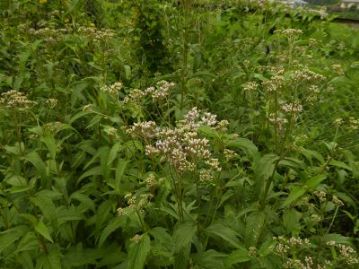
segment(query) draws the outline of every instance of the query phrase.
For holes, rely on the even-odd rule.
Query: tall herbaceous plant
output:
[[[0,268],[52,269],[83,268],[173,269],[300,268],[358,268],[359,127],[358,60],[359,53],[358,30],[335,22],[332,15],[311,5],[295,8],[271,1],[155,0],[144,1],[98,0],[13,0],[0,3]]]

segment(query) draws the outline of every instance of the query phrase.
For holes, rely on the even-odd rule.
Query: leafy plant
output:
[[[17,0],[2,3],[0,17],[0,247],[0,268],[132,268],[216,269],[254,268],[356,268],[359,262],[357,253],[359,225],[358,212],[359,177],[358,144],[359,112],[357,102],[358,49],[357,30],[332,23],[332,18],[314,10],[292,9],[276,3],[245,1],[132,1],[37,1]]]

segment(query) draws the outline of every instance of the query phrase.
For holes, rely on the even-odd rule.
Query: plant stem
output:
[[[175,172],[175,175],[173,174],[172,169],[170,166],[170,171],[172,182],[173,187],[177,204],[177,208],[179,220],[181,222],[183,222],[184,218],[183,208],[182,201],[182,193],[181,195],[182,189],[182,185],[177,184],[180,182],[177,172]]]
[[[339,206],[337,206],[334,214],[330,224],[327,230],[327,235],[330,231],[330,230],[332,227],[334,223],[334,222],[339,210]]]
[[[189,2],[192,0],[182,0],[182,4],[183,8],[182,10],[183,14],[183,32],[182,59],[181,80],[181,94],[180,105],[180,109],[182,109],[184,105],[184,98],[187,91],[186,85],[188,73],[188,53],[189,49],[188,42],[188,17],[190,10],[191,3]]]

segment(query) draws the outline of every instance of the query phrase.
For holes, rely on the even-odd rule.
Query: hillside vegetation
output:
[[[0,269],[80,269],[103,268],[126,269],[195,269],[358,268],[359,196],[359,35],[358,30],[331,22],[331,17],[321,11],[305,11],[263,1],[138,0],[134,1],[98,0],[13,0],[0,3]]]

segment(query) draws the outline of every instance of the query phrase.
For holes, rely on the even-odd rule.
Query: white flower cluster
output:
[[[318,86],[316,85],[310,85],[308,89],[308,92],[305,99],[309,104],[314,104],[318,99],[320,92],[320,90]]]
[[[156,86],[155,87],[153,86],[149,87],[144,90],[134,89],[130,92],[128,96],[125,97],[123,101],[125,104],[130,102],[137,103],[147,96],[151,97],[154,101],[159,101],[164,99],[168,97],[169,94],[171,89],[175,87],[175,83],[162,80],[162,81],[157,82]]]
[[[341,256],[340,257],[346,264],[351,265],[359,264],[359,257],[356,251],[350,246],[342,244],[338,244],[334,241],[329,241],[325,244],[330,247],[336,248],[339,252]]]
[[[48,131],[52,133],[55,133],[63,129],[63,128],[65,124],[61,122],[57,121],[55,122],[49,122],[43,125],[43,129],[46,131]]]
[[[291,269],[289,268],[312,269],[316,268],[312,266],[314,266],[313,258],[309,256],[305,256],[304,261],[299,260],[301,259],[288,258],[283,267],[286,268]]]
[[[335,125],[338,127],[342,125],[343,125],[344,121],[342,118],[336,118],[333,123]]]
[[[168,96],[171,89],[175,87],[175,83],[162,80],[163,81],[159,81],[156,85],[158,87],[150,87],[145,90],[146,94],[151,96],[154,100],[160,100],[164,99]]]
[[[206,162],[210,166],[220,171],[218,164],[218,160],[211,158],[211,154],[208,148],[209,148],[208,140],[204,138],[199,138],[197,132],[185,126],[172,129],[168,128],[160,129],[156,134],[157,139],[153,145],[146,145],[146,153],[149,155],[158,154],[166,157],[172,166],[179,172],[192,171],[195,169],[197,161],[202,160]]]
[[[346,263],[349,265],[359,264],[359,259],[356,251],[351,247],[346,245],[340,244],[337,245],[339,252]]]
[[[317,190],[312,193],[318,198],[321,203],[324,203],[328,201],[328,196],[329,196],[325,191],[319,190]],[[335,205],[339,207],[344,206],[344,205],[343,201],[339,199],[336,195],[332,195],[332,197],[331,202]]]
[[[302,105],[297,102],[293,103],[285,103],[281,105],[281,109],[286,113],[294,113],[296,114],[302,112],[303,108]]]
[[[156,178],[156,176],[152,173],[144,179],[144,181],[146,185],[149,189],[151,189],[157,185],[158,184]]]
[[[45,103],[46,103],[46,105],[50,106],[48,107],[52,109],[56,107],[58,103],[58,100],[54,98],[50,98],[48,99],[47,99]]]
[[[145,213],[144,212],[144,210],[149,204],[154,195],[146,193],[140,194],[127,193],[124,197],[126,201],[127,205],[127,207],[121,207],[117,208],[117,212],[118,216],[121,216],[130,214],[134,210],[141,214]]]
[[[114,37],[115,35],[115,33],[110,29],[99,29],[94,26],[95,25],[92,25],[87,27],[83,26],[80,26],[78,29],[79,33],[83,34],[96,41],[101,41],[110,39]]]
[[[138,136],[144,139],[151,139],[157,136],[158,130],[156,123],[153,121],[147,121],[145,122],[138,122],[133,124],[130,128],[125,131],[128,131],[126,132],[132,135]]]
[[[279,255],[283,255],[289,252],[291,249],[300,247],[302,248],[311,246],[311,244],[307,238],[303,239],[302,239],[298,237],[285,238],[284,236],[280,236],[272,238],[277,242],[275,249],[275,252]]]
[[[282,88],[284,84],[284,77],[282,74],[276,73],[278,74],[274,74],[270,79],[263,82],[264,89],[268,92],[270,93],[275,92]]]
[[[244,91],[248,92],[252,92],[257,90],[258,88],[258,83],[253,81],[252,81],[245,83],[243,87]]]
[[[301,35],[302,33],[303,35],[303,31],[299,29],[287,28],[289,29],[276,30],[275,33],[283,35],[289,38],[290,38]]]
[[[275,113],[270,113],[268,118],[269,122],[276,126],[278,129],[278,130],[282,131],[284,129],[284,125],[288,123],[288,120],[286,118],[279,114],[276,115]]]
[[[130,241],[136,243],[134,244],[139,244],[142,239],[143,235],[136,234],[136,235],[131,238]]]
[[[53,25],[47,25],[43,22],[40,28],[37,29],[31,28],[27,31],[32,36],[45,38],[44,39],[49,42],[58,41],[64,35],[68,34],[72,34],[75,32],[69,28],[58,28]],[[78,28],[78,33],[79,33],[92,39],[92,40],[99,41],[107,40],[113,38],[115,35],[114,31],[110,29],[99,29],[93,24],[89,26],[80,26],[76,25]]]
[[[107,134],[109,138],[113,139],[118,138],[118,131],[115,127],[107,125],[104,125],[102,129],[103,129],[103,132]]]
[[[15,108],[24,109],[31,108],[34,104],[35,106],[36,102],[29,100],[25,94],[16,90],[11,90],[1,94],[0,103],[0,105],[2,105],[8,108]]]
[[[199,178],[200,182],[204,183],[208,183],[209,181],[209,183],[213,181],[213,174],[211,170],[206,169],[202,169],[199,174]]]
[[[336,195],[333,195],[332,197],[332,201],[335,205],[339,207],[344,206],[344,205],[343,201],[339,199]]]
[[[224,149],[224,156],[227,161],[229,161],[235,159],[238,155],[235,151],[228,149]]]
[[[292,268],[311,269],[318,268],[316,269],[332,268],[332,261],[325,260],[323,265],[320,265],[317,261],[313,261],[313,258],[309,256],[306,256],[301,260],[299,255],[300,251],[310,248],[311,244],[308,239],[303,239],[296,237],[286,238],[282,236],[272,238],[277,242],[274,250],[276,254],[281,256],[285,259],[284,268]],[[332,249],[331,251],[337,250],[340,255],[338,255],[337,259],[349,265],[354,265],[359,264],[359,261],[357,253],[352,247],[343,244],[339,244],[334,241],[329,241],[325,244]],[[294,252],[296,254],[296,258],[292,258],[291,256]]]
[[[148,156],[159,155],[165,158],[177,172],[182,173],[186,171],[192,171],[201,166],[209,167],[213,171],[221,171],[221,167],[218,160],[212,156],[208,139],[199,137],[198,128],[202,126],[208,126],[215,129],[223,128],[224,122],[217,122],[216,115],[199,111],[197,108],[194,108],[187,113],[182,121],[177,122],[177,126],[173,128],[163,127],[157,127],[155,122],[152,121],[136,123],[126,130],[128,133],[135,136],[140,137],[146,142],[146,153]],[[201,179],[208,180],[211,175],[202,173]]]
[[[337,126],[335,127],[343,126],[348,128],[352,130],[356,130],[359,129],[359,119],[353,118],[355,117],[350,116],[349,118],[345,120],[342,118],[338,118],[334,120],[333,124]]]
[[[323,191],[317,190],[319,191],[314,191],[313,193],[319,200],[319,201],[323,203],[327,201],[327,193]]]
[[[129,95],[124,98],[123,101],[124,104],[131,103],[137,103],[144,98],[147,94],[145,92],[138,89],[133,89],[129,94]]]
[[[353,130],[357,130],[359,127],[359,120],[354,118],[355,117],[349,117],[349,128]]]
[[[219,123],[216,115],[206,112],[203,113],[198,110],[197,107],[193,107],[185,116],[183,121],[180,122],[180,124],[186,125],[190,127],[192,129],[197,129],[201,126],[208,126],[213,127],[217,125]]]
[[[338,75],[344,75],[344,71],[343,67],[339,64],[334,64],[331,66],[333,71]]]
[[[115,82],[114,84],[110,85],[104,85],[99,89],[103,92],[107,93],[111,95],[117,95],[123,87],[123,86],[122,82]]]
[[[30,28],[28,31],[29,34],[34,36],[43,38],[46,42],[52,43],[61,39],[63,35],[67,34],[70,32],[69,29],[63,28],[55,28],[46,26],[38,29]]]
[[[318,83],[325,80],[326,78],[326,77],[322,75],[317,73],[310,70],[306,67],[305,67],[301,70],[296,70],[292,75],[292,79],[298,82],[307,82]]]
[[[321,19],[323,19],[327,17],[329,15],[327,11],[325,6],[323,6],[319,9],[308,9],[307,11],[315,15],[319,15]]]

